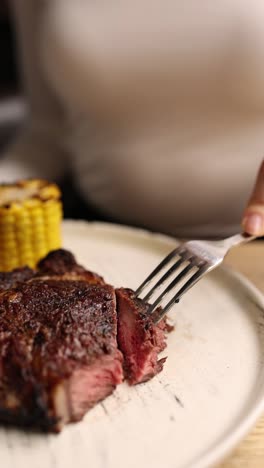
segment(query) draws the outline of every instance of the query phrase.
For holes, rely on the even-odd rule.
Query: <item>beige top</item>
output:
[[[58,141],[62,142],[71,152],[71,165],[83,194],[106,212],[130,223],[142,224],[151,228],[185,236],[210,235],[226,235],[238,229],[241,214],[252,187],[258,166],[263,157],[264,137],[264,5],[257,0],[250,3],[228,0],[216,2],[189,0],[185,2],[166,0],[124,0],[117,3],[62,0],[36,2],[29,0],[26,25],[25,12],[17,1],[17,16],[21,32],[28,36],[24,50],[25,70],[34,70],[34,79],[29,82],[33,101],[41,104],[35,106],[34,132],[46,136],[42,140],[56,142],[56,151],[49,151],[51,158],[42,157],[42,171],[59,171],[66,163],[60,163]],[[37,40],[32,44],[34,33]]]

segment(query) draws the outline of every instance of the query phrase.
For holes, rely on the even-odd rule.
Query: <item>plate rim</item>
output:
[[[228,433],[221,441],[210,448],[195,461],[181,467],[182,468],[210,468],[222,462],[254,428],[258,420],[264,413],[264,382],[263,389],[259,391],[260,395],[256,404],[254,404],[247,410],[247,414],[231,433]],[[145,239],[150,238],[175,246],[179,243],[178,239],[168,235],[155,231],[150,231],[144,228],[120,224],[101,221],[90,221],[75,219],[63,219],[63,225],[66,229],[72,225],[77,225],[83,229],[92,228],[114,232],[130,234],[141,237]],[[249,299],[258,307],[264,311],[264,294],[248,279],[241,273],[237,272],[234,268],[226,265],[222,265],[218,268],[225,274],[229,275],[245,290],[249,293]]]

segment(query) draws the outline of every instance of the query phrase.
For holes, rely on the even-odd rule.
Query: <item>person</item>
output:
[[[183,2],[137,0],[114,3],[83,0],[13,0],[13,14],[23,81],[29,104],[28,118],[23,128],[0,162],[0,179],[7,182],[16,178],[37,177],[59,180],[67,171],[73,175],[79,190],[86,202],[116,220],[183,237],[217,237],[230,235],[242,229],[257,236],[264,236],[264,165],[263,161],[264,59],[264,6],[257,0],[252,0],[250,6],[235,0],[216,2],[190,0]],[[254,191],[251,191],[257,170],[261,164]]]

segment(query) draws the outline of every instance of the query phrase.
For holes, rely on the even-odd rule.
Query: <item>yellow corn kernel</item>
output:
[[[46,255],[51,250],[56,249],[61,247],[61,221],[63,216],[60,190],[55,184],[51,184],[43,180],[36,179],[34,180],[25,180],[12,184],[0,185],[0,271],[9,271],[15,268],[27,265],[31,267],[35,267],[38,261]]]

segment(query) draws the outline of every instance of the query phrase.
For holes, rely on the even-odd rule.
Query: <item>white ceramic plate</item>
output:
[[[243,278],[221,268],[209,275],[191,290],[171,312],[176,328],[169,336],[165,354],[168,358],[163,372],[147,383],[132,388],[124,383],[108,398],[88,413],[82,422],[67,426],[60,435],[32,435],[13,429],[0,429],[1,468],[167,468],[205,468],[218,463],[249,431],[264,410],[264,297]],[[174,240],[163,236],[155,235],[139,230],[98,223],[66,222],[64,226],[64,246],[75,253],[79,262],[104,275],[105,279],[114,285],[136,288],[142,280],[175,244]]]

